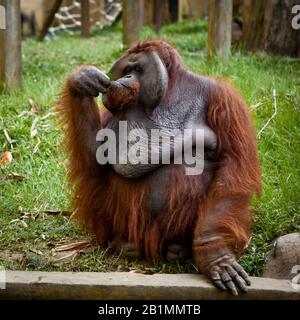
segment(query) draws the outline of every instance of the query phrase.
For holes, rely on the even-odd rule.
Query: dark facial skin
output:
[[[148,53],[143,53],[131,54],[117,61],[112,67],[109,72],[109,74],[116,82],[131,88],[133,87],[138,90],[137,98],[134,102],[142,106],[144,110],[150,110],[156,107],[163,97],[166,91],[168,83],[168,74],[166,69],[156,52],[150,52]],[[110,110],[117,110],[114,99],[110,96],[115,95],[113,87],[103,97],[104,105]],[[131,100],[127,105],[134,104]],[[132,94],[136,93],[133,90]]]

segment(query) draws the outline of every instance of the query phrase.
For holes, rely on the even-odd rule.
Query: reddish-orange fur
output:
[[[220,248],[229,248],[230,252],[237,256],[242,253],[249,240],[250,235],[251,217],[249,205],[251,198],[254,193],[259,194],[261,187],[259,164],[254,132],[251,123],[250,114],[239,94],[232,86],[220,80],[217,85],[211,90],[210,101],[207,118],[209,127],[217,134],[218,142],[218,152],[220,156],[219,167],[210,186],[209,191],[202,204],[200,212],[200,217],[196,225],[194,235],[194,247],[195,257],[201,270],[205,271],[207,266],[218,254]],[[197,241],[203,234],[214,235],[219,235],[222,239],[205,245],[197,245]],[[215,251],[215,255],[211,253]]]
[[[182,167],[168,166],[168,207],[157,217],[151,217],[147,211],[145,198],[151,187],[154,177],[150,175],[136,179],[126,179],[117,175],[109,166],[101,167],[96,161],[95,154],[90,154],[81,137],[81,132],[91,126],[96,128],[99,117],[99,110],[93,98],[82,98],[72,94],[66,81],[58,106],[65,132],[67,150],[69,157],[69,181],[74,188],[73,207],[78,210],[77,216],[82,225],[94,232],[100,245],[106,246],[110,242],[117,246],[123,242],[135,242],[140,252],[149,257],[159,257],[162,253],[164,243],[171,240],[184,241],[188,239],[193,242],[194,258],[201,270],[205,271],[210,261],[214,259],[220,248],[227,247],[235,256],[242,252],[249,238],[251,219],[249,205],[252,194],[260,192],[260,174],[255,139],[248,110],[236,90],[225,82],[217,81],[210,88],[210,99],[207,118],[209,127],[217,134],[219,161],[213,178],[205,173],[200,176],[186,176]],[[181,63],[175,50],[169,46],[165,48],[159,40],[136,45],[129,53],[155,49],[168,68],[171,80],[177,76],[171,72],[174,65]],[[218,235],[223,239],[204,244],[198,241],[203,237],[210,237]],[[110,115],[105,110],[101,117],[104,127]],[[205,183],[210,183],[207,193],[201,192]],[[82,121],[82,113],[88,113],[88,121]]]

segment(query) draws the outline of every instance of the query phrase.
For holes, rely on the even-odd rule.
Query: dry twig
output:
[[[257,135],[258,140],[259,139],[261,135],[261,134],[266,128],[272,120],[277,114],[277,104],[276,93],[276,89],[273,89],[273,93],[274,107],[274,111],[270,118],[268,120],[260,130]]]

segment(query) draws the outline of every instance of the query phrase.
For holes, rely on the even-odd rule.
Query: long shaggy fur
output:
[[[91,131],[91,135],[109,122],[110,114],[106,111],[101,115],[94,99],[78,97],[72,93],[66,80],[58,105],[61,120],[65,133],[65,144],[69,161],[69,181],[73,188],[73,208],[77,210],[77,217],[83,226],[94,232],[100,245],[106,246],[109,242],[116,246],[124,242],[134,242],[142,254],[151,257],[159,257],[163,252],[165,243],[172,240],[183,241],[190,241],[194,250],[203,260],[198,263],[204,271],[208,262],[207,254],[214,251],[220,246],[226,246],[235,254],[241,253],[249,238],[251,217],[249,206],[252,194],[260,192],[260,173],[255,138],[249,113],[244,103],[234,88],[223,81],[212,81],[209,90],[209,103],[207,113],[208,126],[216,133],[218,140],[218,166],[214,173],[205,172],[199,176],[185,176],[183,167],[169,166],[168,176],[167,207],[156,217],[151,216],[147,207],[146,198],[155,177],[150,175],[136,179],[126,179],[114,173],[110,166],[100,166],[89,148],[85,133]],[[182,63],[175,49],[159,41],[146,41],[129,50],[128,53],[155,50],[167,67],[171,80],[176,82],[176,70]],[[219,235],[223,239],[203,245],[198,241],[201,237]],[[210,185],[206,192],[205,185]]]

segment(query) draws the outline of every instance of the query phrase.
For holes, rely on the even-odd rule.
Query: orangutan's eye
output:
[[[132,70],[130,66],[127,66],[124,70],[124,74],[126,75],[130,73],[131,73]]]
[[[138,65],[137,64],[134,68],[134,72],[135,70],[136,72],[141,73],[142,72],[142,68]]]
[[[131,68],[128,66],[123,70],[123,75],[125,76],[131,72]]]

